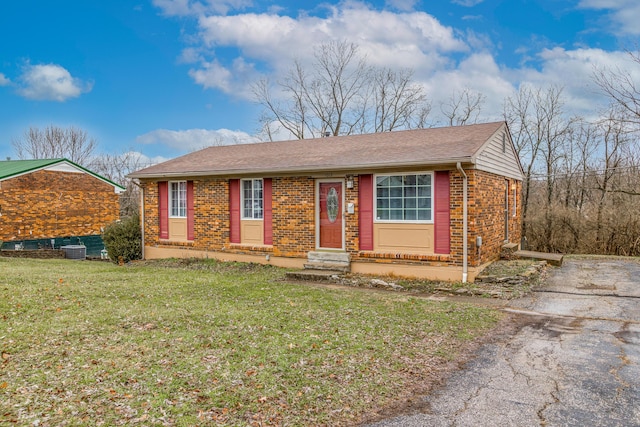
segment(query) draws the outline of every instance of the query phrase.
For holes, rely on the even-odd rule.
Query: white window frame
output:
[[[400,172],[396,173],[374,174],[374,215],[375,213],[374,222],[377,223],[405,223],[428,224],[434,224],[434,198],[435,176],[434,171],[422,171],[418,172]],[[417,177],[421,175],[430,175],[430,218],[429,220],[416,220],[394,219],[378,219],[378,186],[377,177],[385,177],[398,176],[403,177],[412,175]]]
[[[241,219],[258,220],[264,220],[264,183],[263,179],[259,178],[257,179],[241,179],[240,191],[241,193]],[[251,214],[246,216],[245,208],[245,182],[251,182]],[[256,181],[260,182],[260,190],[262,194],[259,207],[255,206],[256,199],[254,192],[256,189],[254,186],[254,182],[258,182]],[[259,211],[259,215],[257,215]]]
[[[512,216],[515,217],[517,216],[517,181],[515,181],[511,184],[512,186],[513,197]]]
[[[168,203],[169,207],[169,218],[187,218],[187,181],[169,181],[169,199]],[[174,206],[174,186],[177,185],[178,187],[177,195],[178,197],[176,206]],[[177,208],[177,212],[174,211],[174,207]],[[179,202],[183,201],[183,203]]]

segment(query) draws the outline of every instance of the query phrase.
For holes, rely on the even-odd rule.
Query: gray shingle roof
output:
[[[129,176],[136,178],[154,178],[188,176],[269,174],[304,172],[324,172],[328,171],[378,169],[472,162],[475,154],[506,123],[495,122],[490,123],[451,127],[421,129],[312,139],[210,147],[137,171]]]

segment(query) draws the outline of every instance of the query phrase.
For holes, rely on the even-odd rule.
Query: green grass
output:
[[[494,311],[469,305],[433,302],[394,293],[371,293],[353,289],[329,289],[283,282],[281,269],[245,264],[228,264],[211,261],[173,261],[141,263],[120,267],[108,263],[59,260],[0,259],[0,424],[52,426],[69,425],[352,425],[369,412],[391,402],[413,381],[429,378],[430,369],[456,357],[458,347],[495,326],[500,315]]]

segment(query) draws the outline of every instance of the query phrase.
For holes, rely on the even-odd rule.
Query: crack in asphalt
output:
[[[589,293],[581,292],[561,291],[549,289],[533,289],[532,292],[537,293],[550,293],[561,294],[582,296],[605,297],[623,298],[636,299],[640,299],[640,295],[629,295],[625,294],[621,295],[616,293]]]
[[[554,385],[554,391],[552,391],[548,394],[554,399],[552,401],[546,402],[543,405],[537,412],[537,415],[540,422],[540,426],[543,427],[547,426],[548,423],[545,416],[544,417],[544,412],[552,405],[560,403],[560,400],[557,395],[560,391],[558,381],[554,379],[553,381]]]
[[[526,315],[534,317],[546,317],[551,319],[555,318],[572,319],[580,320],[599,321],[603,321],[619,323],[640,324],[640,321],[638,321],[627,319],[620,319],[597,316],[589,316],[569,315],[549,313],[541,312],[537,311],[527,310],[516,308],[502,308],[502,311],[515,314]]]
[[[631,363],[628,357],[624,348],[625,340],[619,336],[619,335],[629,331],[630,322],[625,322],[621,328],[617,333],[611,334],[618,340],[615,344],[619,349],[620,353],[617,357],[621,360],[619,366],[615,366],[609,371],[614,377],[616,381],[620,384],[616,389],[616,395],[615,400],[619,401],[623,391],[629,388],[630,384],[621,377],[619,373],[620,370]]]

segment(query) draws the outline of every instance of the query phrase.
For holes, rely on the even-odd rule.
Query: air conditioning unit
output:
[[[86,259],[86,246],[82,245],[65,245],[60,247],[65,253],[65,258],[69,259],[78,260],[82,260]]]

